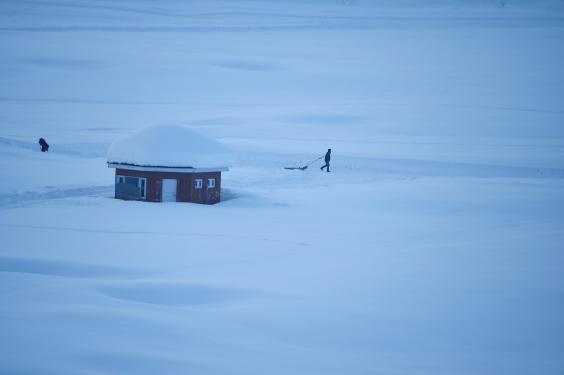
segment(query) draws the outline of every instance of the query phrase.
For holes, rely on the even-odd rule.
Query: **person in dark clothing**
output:
[[[325,155],[325,159],[324,157],[325,163],[326,164],[319,169],[323,170],[325,168],[327,168],[327,172],[330,172],[329,168],[331,155],[331,149],[328,149],[327,153]]]
[[[46,139],[40,138],[38,143],[41,147],[41,151],[43,152],[47,152],[49,148],[49,146],[45,140]]]

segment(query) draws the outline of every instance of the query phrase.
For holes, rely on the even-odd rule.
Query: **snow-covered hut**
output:
[[[170,125],[149,127],[116,142],[111,145],[107,155],[108,167],[115,168],[115,198],[130,200],[144,200],[154,202],[189,202],[211,204],[220,202],[221,180],[221,171],[227,171],[232,159],[232,153],[220,143],[185,127]]]

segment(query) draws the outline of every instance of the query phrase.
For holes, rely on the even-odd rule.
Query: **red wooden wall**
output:
[[[116,175],[138,177],[142,177],[147,179],[147,184],[146,201],[159,202],[162,200],[162,179],[177,179],[177,201],[182,202],[189,202],[209,204],[213,204],[220,201],[221,182],[221,172],[184,173],[178,172],[153,172],[139,171],[116,168]],[[215,178],[215,188],[207,188],[207,180],[211,178]],[[195,189],[195,179],[203,179],[203,185],[201,189]]]

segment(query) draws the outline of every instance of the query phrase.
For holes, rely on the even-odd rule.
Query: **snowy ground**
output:
[[[562,374],[564,370],[564,161],[564,2],[558,0],[402,1],[133,1],[0,1],[0,286],[0,374]],[[213,206],[128,202],[113,200],[113,171],[106,167],[104,157],[110,142],[141,127],[159,124],[188,125],[225,143],[238,153],[237,164],[223,176],[224,202]],[[333,148],[332,173],[320,173],[318,163],[303,172],[282,169],[314,159]],[[47,155],[39,152],[36,142],[41,135],[53,146]]]

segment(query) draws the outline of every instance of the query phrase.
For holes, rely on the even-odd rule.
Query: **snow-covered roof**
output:
[[[202,169],[225,168],[231,165],[233,158],[232,152],[224,145],[195,131],[185,127],[174,125],[160,125],[146,128],[115,142],[111,145],[107,154],[107,160],[109,164],[114,164],[148,167],[194,168]]]

